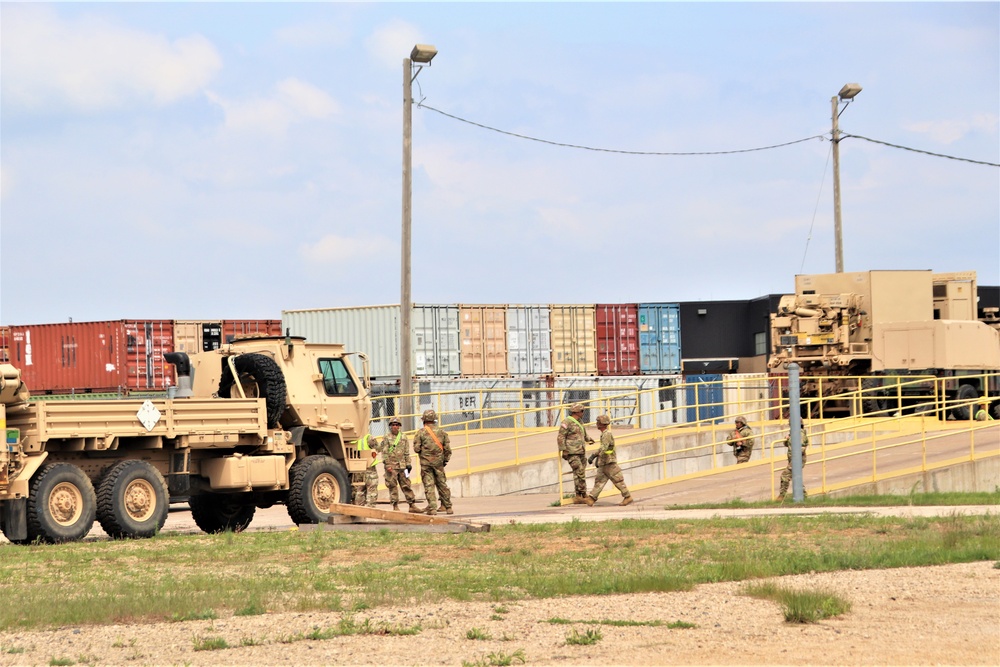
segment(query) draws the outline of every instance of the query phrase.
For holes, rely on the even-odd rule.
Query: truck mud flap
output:
[[[7,501],[2,504],[2,513],[0,513],[0,522],[2,522],[4,535],[11,541],[23,540],[27,540],[27,498],[21,498]]]

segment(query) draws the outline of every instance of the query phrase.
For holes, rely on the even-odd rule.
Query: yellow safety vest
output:
[[[371,451],[370,441],[371,435],[367,433],[362,439],[358,441],[357,448],[360,451]],[[374,467],[382,461],[376,456],[371,459],[368,467]]]

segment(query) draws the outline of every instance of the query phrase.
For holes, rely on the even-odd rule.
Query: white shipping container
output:
[[[378,378],[398,378],[400,374],[400,309],[398,305],[382,305],[378,306],[292,310],[282,312],[282,330],[288,330],[292,336],[304,336],[307,341],[317,343],[342,343],[348,352],[363,352],[369,357],[371,376]]]
[[[515,376],[537,376],[552,374],[552,357],[549,307],[545,304],[536,306],[510,306],[507,311],[508,361],[508,371]]]
[[[459,341],[459,310],[457,305],[414,305],[411,320],[413,359],[414,374],[418,376],[459,376],[461,372],[461,349]]]

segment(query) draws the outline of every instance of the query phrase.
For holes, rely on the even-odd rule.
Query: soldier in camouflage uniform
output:
[[[570,406],[568,410],[569,416],[561,423],[557,438],[558,447],[561,457],[568,462],[572,470],[575,491],[574,504],[586,504],[587,492],[585,475],[586,471],[586,444],[595,442],[586,433],[582,421],[584,410],[584,406],[578,402]]]
[[[745,419],[742,415],[735,418],[735,428],[728,443],[733,449],[737,464],[747,463],[750,460],[754,444],[753,432],[747,424]]]
[[[783,445],[787,448],[787,456],[788,460],[786,468],[782,473],[780,479],[780,489],[778,499],[783,501],[792,479],[792,454],[791,441],[790,436],[780,442],[778,446]],[[803,425],[801,431],[801,453],[803,470],[806,463],[807,448],[809,443],[807,431]],[[806,493],[803,487],[803,496],[805,497]]]
[[[378,445],[378,449],[384,460],[384,472],[385,482],[388,489],[393,511],[399,511],[399,489],[401,488],[411,513],[419,513],[423,511],[416,507],[415,495],[411,487],[408,475],[411,469],[409,443],[407,437],[401,431],[401,421],[394,417],[389,421],[390,433],[384,437]]]
[[[441,506],[446,514],[453,514],[450,490],[448,488],[444,469],[452,455],[448,434],[442,429],[435,429],[434,425],[437,421],[435,410],[426,410],[421,417],[425,427],[414,435],[414,452],[418,454],[425,495],[428,504],[425,513],[431,515],[437,514],[437,495],[440,495]]]
[[[378,494],[378,482],[377,465],[380,461],[379,456],[377,439],[369,433],[357,442],[357,449],[368,462],[364,475],[364,485],[358,488],[353,504],[375,508]]]
[[[600,449],[589,457],[588,462],[592,463],[596,461],[597,471],[592,491],[585,499],[586,503],[591,506],[595,503],[608,480],[621,492],[623,499],[619,505],[624,506],[632,504],[633,499],[625,483],[622,471],[617,463],[614,438],[609,429],[611,421],[609,415],[601,415],[596,419],[597,428],[601,432]]]

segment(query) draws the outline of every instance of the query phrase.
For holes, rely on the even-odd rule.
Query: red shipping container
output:
[[[640,375],[639,357],[638,304],[597,304],[595,312],[598,376]]]
[[[125,349],[126,371],[124,385],[128,390],[163,391],[174,384],[174,368],[163,359],[164,353],[173,351],[174,339],[174,322],[170,320],[126,320],[122,322]]]
[[[223,321],[222,341],[226,343],[232,342],[235,337],[254,336],[277,336],[283,333],[281,327],[282,323],[280,319],[278,320],[227,320]]]
[[[9,326],[8,352],[10,363],[21,370],[22,379],[32,394],[110,392],[120,391],[125,385],[121,361],[124,355],[121,322],[105,321],[33,325],[13,325]]]

